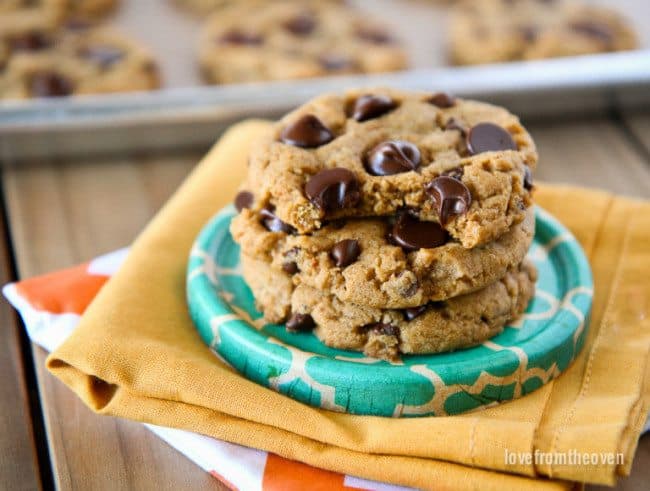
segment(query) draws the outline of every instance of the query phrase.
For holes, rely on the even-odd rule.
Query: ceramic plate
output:
[[[537,208],[536,235],[528,255],[539,270],[536,293],[525,314],[497,336],[476,347],[449,353],[430,355],[406,355],[397,363],[369,358],[360,353],[327,348],[312,333],[288,333],[283,325],[266,324],[254,305],[254,299],[241,274],[238,247],[231,238],[228,227],[235,212],[230,205],[216,215],[199,234],[189,258],[187,282],[187,295],[190,312],[201,337],[219,357],[249,379],[309,405],[336,411],[357,414],[400,417],[457,414],[517,398],[534,391],[566,369],[579,352],[585,339],[593,292],[592,276],[588,262],[579,244],[569,231],[545,211]]]

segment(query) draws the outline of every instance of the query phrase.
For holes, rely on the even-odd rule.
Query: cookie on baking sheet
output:
[[[493,241],[469,250],[440,230],[438,225],[430,222],[424,225],[411,217],[342,220],[325,226],[309,235],[294,235],[267,212],[257,213],[245,208],[231,223],[232,238],[240,245],[243,254],[272,264],[273,268],[291,275],[295,284],[304,284],[322,291],[329,292],[343,301],[380,308],[398,308],[415,307],[430,301],[443,300],[480,289],[502,277],[507,270],[522,262],[532,242],[535,226],[534,210],[529,208],[524,220]],[[423,242],[416,245],[414,238]],[[411,241],[410,247],[403,244]]]
[[[368,356],[393,360],[401,354],[419,354],[444,352],[477,345],[501,332],[506,324],[522,314],[533,296],[537,274],[533,265],[526,261],[512,268],[499,280],[473,293],[456,297],[443,302],[434,302],[411,309],[391,310],[368,307],[340,301],[337,297],[306,285],[294,287],[288,275],[272,268],[268,263],[241,255],[241,261],[244,277],[255,297],[257,305],[269,322],[286,322],[287,329],[298,331],[312,331],[323,342],[330,347],[349,350],[362,351]]]
[[[407,63],[405,52],[383,25],[368,16],[347,6],[329,2],[278,1],[243,3],[219,10],[208,19],[203,29],[199,49],[199,60],[202,73],[207,82],[218,84],[249,82],[253,81],[295,79],[354,73],[370,73],[396,71],[405,68]]]
[[[249,161],[248,184],[257,197],[252,210],[271,209],[278,218],[301,233],[313,232],[331,220],[346,217],[390,216],[406,209],[419,220],[440,222],[448,233],[468,249],[492,241],[523,220],[531,201],[531,170],[537,163],[537,154],[533,140],[514,115],[500,107],[473,101],[457,99],[442,93],[410,93],[385,89],[367,89],[318,97],[287,115],[263,138],[253,145]]]
[[[150,90],[159,87],[160,81],[157,65],[151,54],[137,43],[111,29],[98,27],[80,28],[76,25],[74,29],[60,30],[56,34],[51,48],[35,51],[25,51],[11,56],[0,78],[0,99],[20,99],[40,97],[52,97],[85,94]]]
[[[579,55],[635,49],[638,45],[637,37],[629,24],[616,12],[607,8],[562,0],[543,1],[537,0],[477,0],[463,4],[455,12],[451,21],[450,47],[452,61],[458,64],[476,64]]]

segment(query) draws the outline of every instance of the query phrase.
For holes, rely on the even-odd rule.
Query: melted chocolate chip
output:
[[[394,244],[399,246],[408,251],[412,251],[424,248],[434,248],[445,244],[448,240],[448,236],[446,232],[438,223],[421,221],[407,213],[400,214],[391,231],[389,238]]]
[[[52,46],[52,40],[42,32],[34,31],[17,36],[11,37],[9,40],[9,46],[12,51],[38,51],[46,49]]]
[[[125,52],[121,49],[113,46],[105,45],[98,45],[94,46],[88,46],[79,52],[79,56],[98,65],[103,69],[107,69],[125,57]]]
[[[357,30],[357,37],[365,41],[375,44],[389,44],[393,42],[393,39],[389,33],[382,29],[369,27],[362,27]]]
[[[592,38],[594,38],[604,43],[611,43],[613,36],[613,34],[611,30],[607,24],[586,20],[581,21],[575,21],[570,24],[570,28],[574,31]]]
[[[474,155],[489,151],[513,150],[517,150],[518,148],[509,132],[500,126],[486,122],[477,124],[471,128],[467,136],[467,146],[470,154]]]
[[[331,131],[314,115],[307,114],[285,127],[280,135],[280,139],[283,143],[304,148],[315,148],[330,142],[334,137]]]
[[[442,225],[444,226],[453,215],[460,215],[466,213],[469,209],[472,200],[470,191],[462,181],[449,176],[439,176],[426,185],[426,190],[432,199]]]
[[[385,95],[364,95],[357,99],[354,105],[352,116],[355,120],[361,122],[382,116],[397,107],[397,102]]]
[[[358,258],[361,252],[361,249],[357,240],[349,239],[345,239],[335,244],[330,251],[330,256],[337,267],[343,268],[355,262]]]
[[[382,323],[378,322],[364,326],[364,331],[371,332],[378,335],[383,335],[399,337],[400,331],[398,327],[391,324]]]
[[[456,99],[452,96],[446,93],[440,92],[433,95],[427,99],[427,103],[428,102],[440,108],[448,108],[453,107],[456,103]]]
[[[295,275],[299,270],[297,263],[294,261],[289,261],[291,262],[286,262],[282,264],[282,268],[284,272],[290,275]]]
[[[527,43],[531,43],[535,42],[537,38],[539,33],[538,29],[534,26],[520,26],[518,30],[522,37]]]
[[[250,208],[253,202],[254,198],[252,193],[248,191],[240,191],[236,196],[234,201],[235,209],[239,212],[246,208]]]
[[[283,232],[289,234],[295,234],[295,229],[291,225],[287,224],[277,217],[274,212],[275,208],[272,206],[268,206],[259,211],[262,218],[261,222],[269,231],[274,232]]]
[[[263,39],[261,35],[249,32],[246,32],[238,30],[230,30],[223,34],[218,40],[218,42],[223,44],[242,45],[259,45],[263,43]]]
[[[295,313],[289,319],[286,323],[286,330],[293,332],[307,332],[313,330],[315,326],[315,323],[311,315],[307,314]]]
[[[415,170],[419,166],[421,157],[418,147],[409,142],[400,140],[386,141],[379,144],[372,149],[368,153],[365,160],[365,167],[368,172],[373,175],[380,176],[392,175]]]
[[[31,94],[37,97],[59,97],[72,95],[73,89],[73,84],[69,79],[55,72],[40,72],[33,75],[31,79],[30,88]]]
[[[305,36],[311,33],[315,29],[316,25],[316,20],[311,14],[307,13],[302,13],[286,21],[283,25],[285,29],[295,35],[300,36]]]
[[[527,166],[525,167],[523,183],[524,184],[524,188],[529,191],[533,188],[533,180],[532,173],[529,167]]]
[[[325,212],[354,207],[360,201],[359,185],[355,175],[350,170],[342,168],[336,168],[332,169],[326,169],[311,177],[305,186],[305,193],[309,200],[319,209]]]
[[[428,305],[417,306],[419,307],[408,308],[401,311],[403,315],[405,320],[410,322],[417,317],[423,314],[428,309]]]

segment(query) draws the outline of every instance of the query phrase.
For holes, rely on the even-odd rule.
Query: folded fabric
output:
[[[616,475],[627,475],[650,401],[648,361],[650,327],[647,273],[650,269],[650,204],[570,187],[538,187],[536,201],[569,227],[584,247],[592,265],[596,287],[591,325],[583,353],[563,376],[526,397],[479,412],[450,417],[393,419],[340,414],[309,407],[248,381],[222,363],[202,343],[187,313],[184,288],[185,267],[192,241],[211,215],[231,200],[245,172],[247,150],[251,141],[268,127],[268,123],[252,121],[232,127],[136,241],[122,268],[100,291],[73,334],[48,358],[48,368],[69,386],[95,411],[164,426],[186,429],[263,450],[337,472],[422,488],[540,489],[569,487],[565,480],[613,484]],[[552,459],[508,458],[505,454],[567,456],[576,453],[623,457],[591,463]]]
[[[259,491],[300,491],[315,486],[332,491],[350,489],[373,491],[406,491],[413,489],[363,479],[316,468],[260,450],[245,447],[187,431],[153,425],[146,425],[150,430],[199,466],[234,490]],[[101,256],[81,265],[13,283],[4,286],[3,293],[9,301],[20,313],[30,338],[35,343],[49,351],[56,349],[76,328],[84,311],[97,293],[122,264],[129,250],[123,249]]]

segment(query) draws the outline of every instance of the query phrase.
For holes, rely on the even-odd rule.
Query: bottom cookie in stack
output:
[[[537,273],[533,265],[526,260],[511,269],[499,280],[475,292],[409,309],[380,309],[340,301],[336,296],[303,284],[294,287],[291,276],[275,269],[268,263],[242,254],[241,259],[244,277],[252,291],[258,307],[269,322],[286,322],[287,329],[297,331],[311,331],[328,346],[346,350],[362,351],[367,356],[392,360],[398,359],[400,354],[420,354],[445,352],[477,345],[501,332],[506,324],[522,314],[533,297]]]

